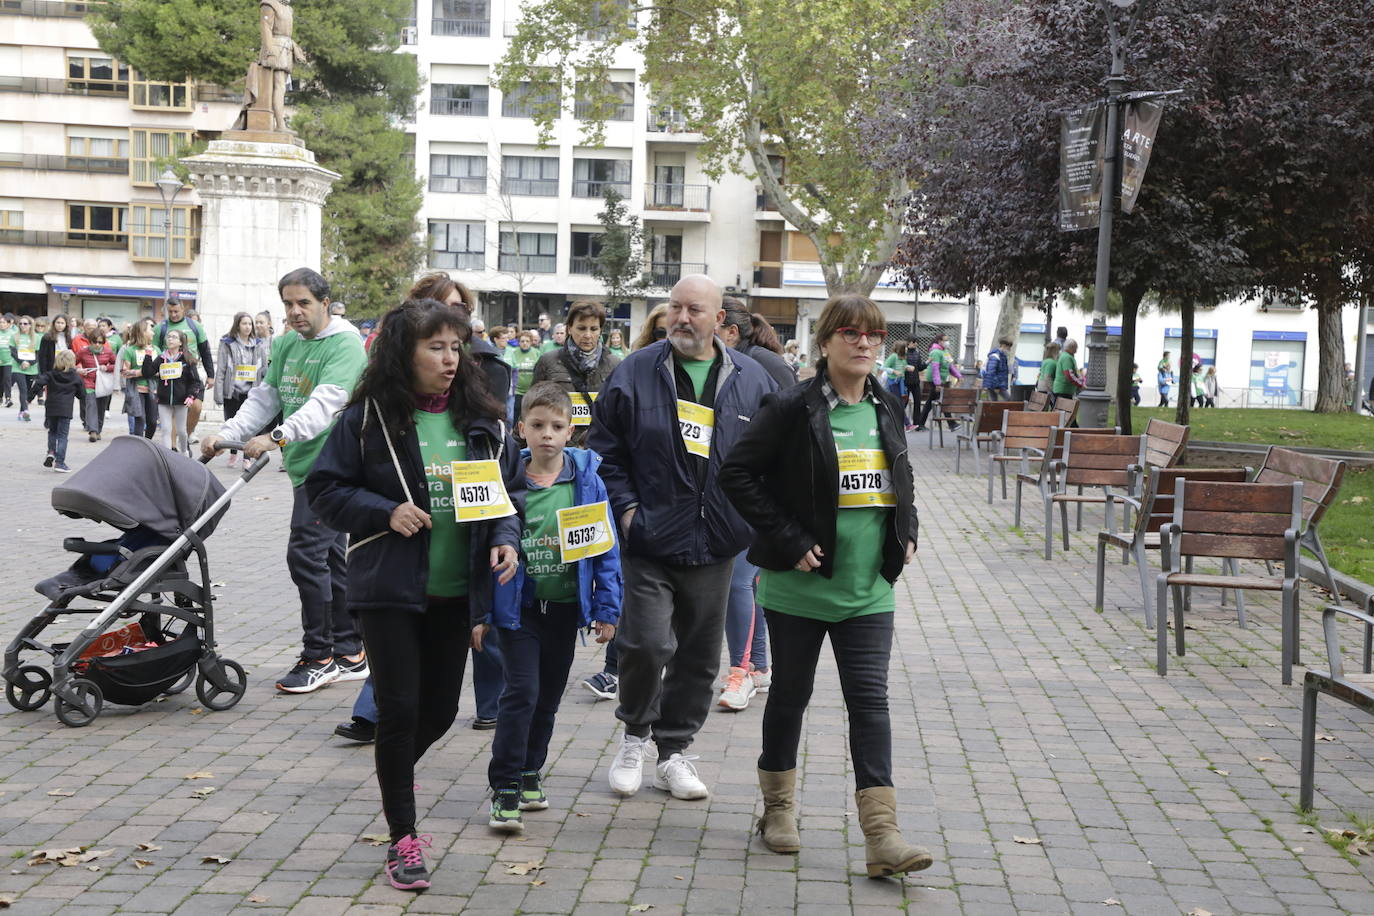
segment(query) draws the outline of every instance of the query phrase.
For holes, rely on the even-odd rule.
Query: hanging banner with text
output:
[[[1162,115],[1162,108],[1155,104],[1143,101],[1130,104],[1124,108],[1124,128],[1122,134],[1122,166],[1121,207],[1123,212],[1129,214],[1133,211],[1148,164],[1156,134]]]
[[[1061,167],[1059,185],[1059,231],[1072,231],[1095,228],[1099,226],[1102,182],[1106,105],[1099,103],[1091,106],[1061,115]]]

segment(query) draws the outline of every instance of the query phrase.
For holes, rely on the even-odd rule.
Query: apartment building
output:
[[[178,192],[168,214],[155,183],[158,161],[198,138],[216,136],[232,122],[240,99],[218,87],[150,81],[100,50],[83,18],[91,4],[56,0],[0,0],[0,309],[31,314],[68,313],[77,318],[107,315],[121,321],[162,312],[166,258],[170,248],[172,290],[183,298],[195,300],[200,209],[193,189]]]

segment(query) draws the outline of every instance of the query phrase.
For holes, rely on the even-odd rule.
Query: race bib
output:
[[[516,512],[502,481],[499,464],[494,460],[451,461],[453,500],[457,522],[466,522],[510,516]]]
[[[35,351],[22,349],[18,350],[18,360],[30,362],[37,360]]]
[[[564,564],[608,553],[616,544],[608,501],[593,504],[566,508],[558,510],[557,517],[561,558]]]
[[[690,454],[709,459],[714,423],[714,410],[692,402],[680,399],[676,402],[681,435],[687,450]]]
[[[888,461],[884,452],[879,449],[851,449],[838,451],[839,477],[838,508],[895,507],[896,503]]]
[[[235,365],[234,382],[256,382],[258,369],[256,365]]]
[[[591,406],[598,396],[598,392],[592,392],[587,395],[577,392],[570,392],[569,396],[572,403],[572,426],[577,427],[589,426],[591,421]]]
[[[166,381],[180,379],[183,373],[183,364],[180,362],[166,362],[161,365],[159,369],[159,379]]]

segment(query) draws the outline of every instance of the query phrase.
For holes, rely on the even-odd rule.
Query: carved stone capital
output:
[[[315,163],[313,153],[294,144],[220,140],[212,143],[205,153],[181,160],[187,166],[197,191],[203,200],[218,198],[257,198],[277,200],[298,200],[321,207],[332,185],[342,176]]]

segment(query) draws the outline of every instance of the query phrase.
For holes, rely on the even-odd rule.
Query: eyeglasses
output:
[[[852,345],[858,344],[861,338],[865,338],[869,343],[877,345],[883,343],[887,334],[886,330],[880,329],[869,330],[865,332],[853,327],[840,327],[835,331],[845,343]]]

